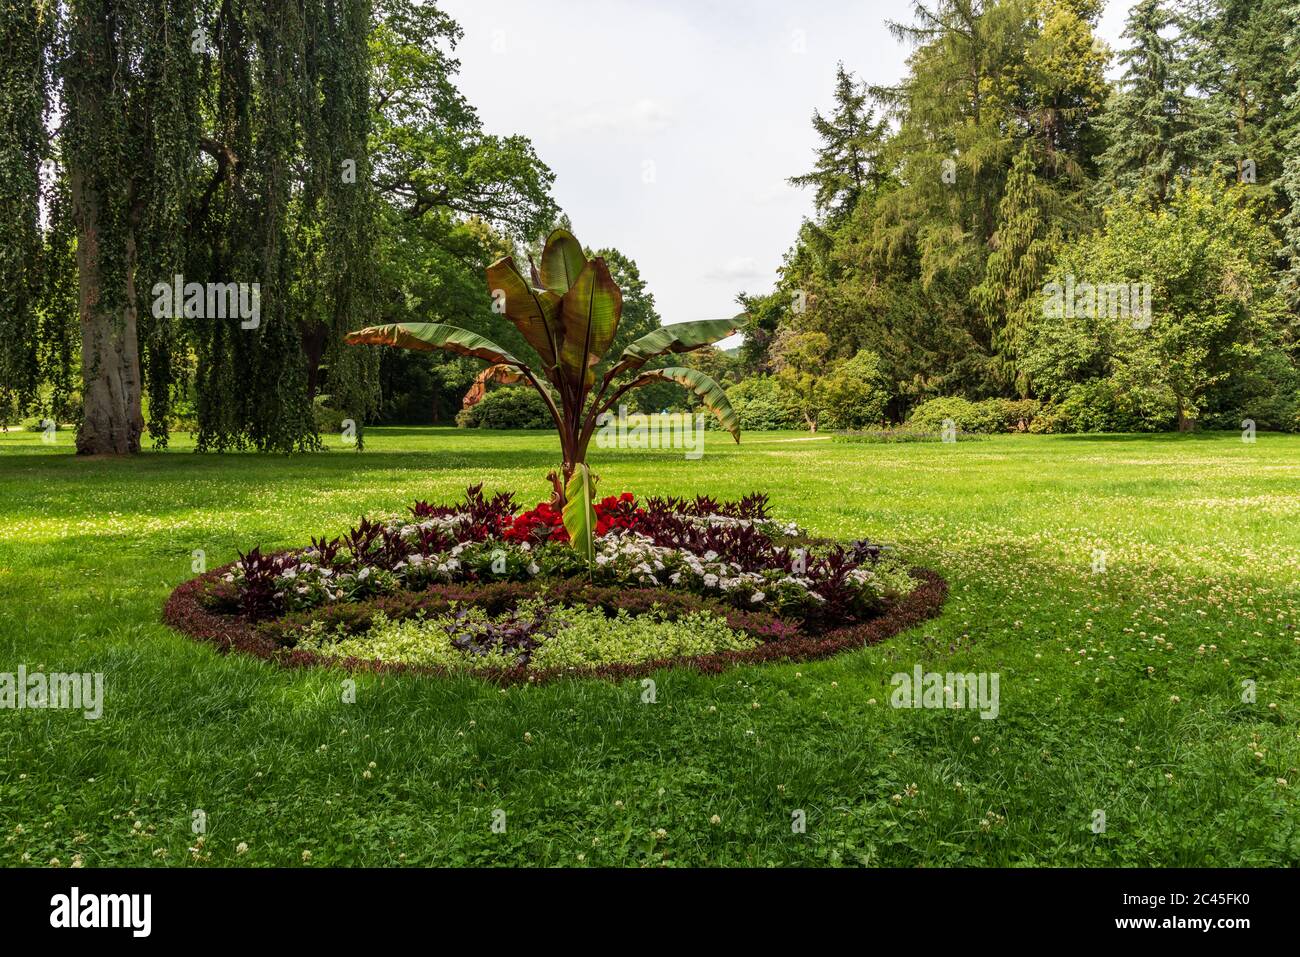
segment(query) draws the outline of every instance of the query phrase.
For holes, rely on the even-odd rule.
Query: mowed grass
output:
[[[292,671],[197,644],[159,624],[168,591],[189,577],[195,548],[215,567],[245,548],[302,545],[311,534],[337,534],[367,511],[398,511],[416,498],[451,499],[473,482],[540,500],[557,451],[551,435],[375,428],[363,454],[338,448],[317,456],[192,455],[185,443],[128,462],[76,460],[67,433],[45,446],[35,434],[0,435],[0,670],[104,672],[107,692],[102,720],[60,711],[0,711],[0,864],[302,865],[424,865],[1296,865],[1300,850],[1300,437],[1261,434],[1252,445],[1235,436],[1006,437],[956,444],[844,445],[796,434],[747,435],[739,448],[713,433],[699,462],[668,451],[594,451],[602,492],[734,495],[766,490],[778,512],[825,536],[869,536],[946,575],[952,588],[943,616],[877,647],[816,663],[743,668],[718,677],[666,670],[646,704],[641,683],[567,682],[502,690],[474,679],[356,676],[356,703],[344,703],[342,672]],[[892,709],[889,679],[920,664],[926,671],[999,673],[1000,715],[988,721],[972,711]],[[201,809],[207,830],[200,844],[193,825]],[[1105,572],[1093,573],[1094,551],[1105,551]]]

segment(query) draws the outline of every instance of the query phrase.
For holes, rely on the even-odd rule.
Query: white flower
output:
[[[528,573],[532,576],[537,576],[540,572],[540,568],[534,561],[528,565],[527,569]]]
[[[751,597],[751,602],[755,604],[761,603],[766,597],[764,592],[760,591],[755,591]]]
[[[370,576],[371,570],[369,566],[362,569],[357,575],[357,581],[364,581]]]
[[[713,588],[717,586],[719,581],[718,576],[710,573],[703,576],[703,585],[708,588]]]

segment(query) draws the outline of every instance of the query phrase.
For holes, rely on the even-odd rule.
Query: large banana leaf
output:
[[[685,353],[701,348],[737,332],[737,322],[743,315],[734,319],[689,321],[659,328],[635,340],[624,349],[616,366],[611,369],[606,378],[610,379],[622,372],[641,368],[649,359],[668,353]]]
[[[495,382],[506,384],[514,384],[524,379],[514,366],[502,364],[494,364],[484,369],[480,372],[463,398],[462,403],[463,408],[468,409],[480,402],[486,395],[486,387],[488,383]]]
[[[589,468],[584,462],[575,466],[574,471],[565,489],[565,503],[562,510],[562,519],[570,538],[570,544],[585,557],[589,564],[595,559],[594,539],[597,520],[594,508],[594,488]]]
[[[668,367],[642,372],[633,385],[640,385],[657,379],[676,382],[690,389],[717,418],[722,428],[731,433],[738,444],[740,440],[740,427],[738,417],[721,387],[711,378],[698,370],[682,367]]]
[[[519,330],[527,342],[537,353],[548,370],[556,366],[563,337],[563,329],[559,315],[560,296],[548,290],[533,288],[520,272],[512,257],[506,257],[487,267],[486,272],[489,288],[494,296],[499,289],[504,295],[505,314]]]
[[[574,284],[562,298],[561,312],[565,335],[561,356],[561,367],[574,385],[589,384],[594,377],[593,367],[609,348],[617,330],[622,308],[622,295],[603,258],[595,258],[586,263]]]
[[[577,281],[587,261],[580,243],[571,233],[563,229],[556,229],[548,236],[541,257],[540,277],[542,287],[560,296],[564,296]]]
[[[399,323],[364,328],[347,334],[345,342],[351,345],[369,344],[390,346],[420,351],[442,350],[495,363],[504,363],[523,369],[528,367],[511,354],[490,340],[462,328],[439,323]]]

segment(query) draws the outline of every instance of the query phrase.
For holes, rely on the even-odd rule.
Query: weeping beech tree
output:
[[[254,448],[285,451],[319,447],[311,402],[323,383],[343,411],[362,422],[377,404],[375,357],[339,348],[342,334],[363,320],[374,209],[368,165],[370,0],[0,0],[6,134],[1,200],[6,334],[0,344],[0,403],[31,408],[39,382],[64,380],[77,359],[66,346],[79,330],[82,409],[76,449],[89,454],[137,453],[146,426],[156,445],[165,445],[173,400],[194,386],[200,449]],[[66,310],[66,240],[60,227],[70,226],[75,239],[76,319]],[[226,314],[223,289],[255,302],[254,316]]]

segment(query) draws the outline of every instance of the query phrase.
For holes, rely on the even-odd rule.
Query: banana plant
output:
[[[739,421],[723,390],[711,377],[686,367],[643,369],[647,362],[663,355],[692,352],[737,332],[737,319],[703,320],[664,326],[630,343],[597,383],[596,369],[615,339],[622,308],[622,294],[602,257],[587,258],[580,243],[568,230],[558,229],[547,236],[539,267],[530,261],[527,277],[510,256],[489,265],[485,275],[495,308],[505,313],[538,358],[530,365],[488,339],[465,329],[441,323],[397,323],[366,328],[346,335],[347,343],[381,345],[425,351],[440,350],[489,362],[466,396],[467,405],[482,399],[488,382],[525,382],[540,394],[552,417],[560,440],[563,460],[561,474],[553,477],[558,505],[565,505],[571,487],[592,488],[589,471],[581,482],[573,481],[580,466],[585,466],[588,447],[604,413],[611,411],[629,391],[657,381],[676,382],[694,393],[739,443]]]

